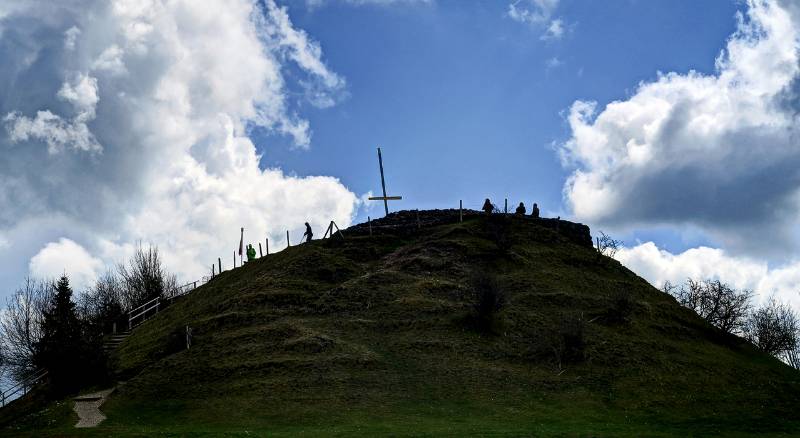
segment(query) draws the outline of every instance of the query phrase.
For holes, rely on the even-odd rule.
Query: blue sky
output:
[[[563,114],[576,99],[593,99],[602,104],[625,97],[641,81],[654,79],[658,71],[713,71],[716,56],[735,27],[734,14],[738,6],[732,1],[716,0],[698,9],[695,1],[656,1],[564,2],[557,10],[571,29],[559,40],[541,41],[542,28],[510,20],[504,2],[443,1],[421,4],[355,6],[337,2],[309,10],[303,1],[288,4],[295,23],[321,42],[327,65],[347,78],[349,97],[334,107],[306,112],[314,133],[310,150],[300,150],[277,144],[275,137],[254,135],[264,166],[278,166],[301,175],[329,174],[338,176],[353,192],[380,191],[375,150],[378,144],[384,149],[390,192],[405,196],[394,208],[450,208],[462,198],[476,209],[486,195],[497,201],[536,202],[551,214],[569,216],[562,202],[562,189],[569,171],[562,167],[552,145],[570,137]],[[673,250],[682,250],[685,245],[675,239],[661,240]],[[560,65],[547,66],[555,58]]]
[[[226,263],[238,243],[240,226],[251,243],[267,238],[280,247],[288,229],[297,241],[307,220],[320,231],[331,218],[343,225],[382,215],[381,205],[362,201],[365,194],[380,192],[375,147],[383,147],[389,194],[404,196],[392,209],[420,208],[479,207],[483,199],[537,202],[545,215],[562,216],[610,233],[626,243],[616,258],[655,285],[695,277],[715,277],[800,306],[800,147],[800,7],[791,0],[586,0],[282,0],[132,1],[74,0],[53,5],[44,0],[0,1],[0,162],[0,294],[6,297],[26,276],[51,277],[68,272],[79,290],[90,287],[95,277],[131,254],[138,242],[157,244],[170,268],[187,282],[205,275],[218,256]]]

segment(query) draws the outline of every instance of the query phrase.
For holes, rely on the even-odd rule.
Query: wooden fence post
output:
[[[289,232],[287,229],[286,233],[287,241],[287,248],[291,247],[290,246],[290,239]]]
[[[233,266],[235,270],[236,267],[236,251],[234,251],[233,256]]]
[[[259,253],[260,257],[263,257],[262,247],[259,241]]]
[[[265,244],[266,254],[269,255],[269,239],[267,238],[265,238]]]
[[[505,198],[504,213],[505,214],[509,213],[508,212],[508,205],[507,198]]]
[[[218,268],[219,268],[218,270],[221,275],[222,269],[221,262],[221,258],[218,258],[218,264],[219,264]]]
[[[371,218],[368,216],[369,235],[372,236],[372,229],[371,222]]]
[[[461,199],[459,202],[459,222],[463,222],[463,202]]]

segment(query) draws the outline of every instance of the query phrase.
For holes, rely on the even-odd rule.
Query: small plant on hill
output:
[[[491,333],[495,332],[499,325],[498,314],[505,303],[505,293],[498,285],[496,278],[485,272],[478,272],[471,277],[469,286],[472,294],[472,311],[469,319],[472,325],[478,330],[485,333]]]
[[[550,339],[550,346],[554,356],[556,370],[561,373],[564,369],[565,365],[572,363],[579,363],[585,361],[585,350],[586,344],[585,335],[587,323],[582,314],[563,314],[555,330]]]
[[[600,236],[596,237],[596,247],[598,254],[609,257],[613,258],[614,256],[622,246],[623,241],[614,239],[610,236],[606,234],[602,231],[599,230]]]
[[[511,222],[508,217],[502,215],[496,214],[488,217],[486,221],[486,227],[489,237],[495,244],[501,253],[506,253],[511,249],[513,242],[512,243]]]
[[[603,316],[604,321],[611,324],[620,324],[627,323],[631,314],[633,311],[635,303],[632,294],[629,289],[625,288],[617,289],[617,290],[610,295],[610,303],[608,308]]]

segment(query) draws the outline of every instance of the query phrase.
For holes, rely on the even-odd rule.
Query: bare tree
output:
[[[742,333],[746,323],[748,314],[751,308],[752,290],[737,290],[719,280],[698,280],[688,279],[684,285],[675,286],[667,282],[661,289],[674,296],[681,305],[693,310],[702,318],[727,333],[735,334]]]
[[[79,297],[78,306],[78,311],[81,319],[87,326],[101,334],[108,333],[113,326],[113,324],[119,320],[123,313],[123,303],[124,293],[123,284],[119,277],[112,271],[108,271],[98,277],[94,286]]]
[[[177,290],[177,281],[175,275],[168,273],[163,266],[157,247],[150,246],[145,250],[140,244],[127,264],[119,264],[117,268],[122,286],[122,303],[125,309],[131,309],[155,298],[170,296]]]
[[[614,239],[610,236],[605,234],[603,231],[599,231],[600,235],[599,237],[596,237],[597,250],[600,255],[608,256],[613,258],[622,245],[622,241]]]
[[[794,347],[790,350],[785,352],[785,360],[787,364],[800,371],[800,342],[796,342]],[[798,333],[798,338],[800,338],[800,333]]]
[[[13,379],[18,380],[28,375],[35,370],[34,359],[37,343],[41,340],[44,315],[50,304],[53,293],[53,285],[45,281],[35,279],[28,277],[24,283],[7,301],[7,306],[0,319],[0,342],[3,350],[5,366]]]
[[[798,348],[798,330],[800,330],[800,323],[796,314],[789,305],[783,304],[771,298],[767,304],[751,313],[744,328],[745,337],[763,351],[774,356],[786,359],[788,364],[797,357],[790,357]]]

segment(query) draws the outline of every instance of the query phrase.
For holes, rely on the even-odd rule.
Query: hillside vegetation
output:
[[[102,408],[109,419],[92,431],[70,429],[75,420],[64,402],[6,426],[6,433],[106,435],[197,434],[254,434],[319,436],[432,435],[727,436],[788,435],[800,430],[800,374],[738,338],[726,336],[612,259],[598,256],[585,229],[572,223],[469,214],[461,224],[457,212],[421,212],[419,229],[413,212],[402,212],[373,223],[373,235],[364,224],[345,230],[345,236],[296,246],[223,273],[136,329],[111,358],[116,376],[125,382]],[[185,326],[192,327],[192,346],[186,350]],[[481,308],[480,297],[490,302]]]

